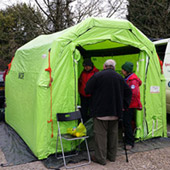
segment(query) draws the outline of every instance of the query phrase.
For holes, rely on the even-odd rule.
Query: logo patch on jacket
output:
[[[131,89],[135,89],[135,85],[131,85]]]

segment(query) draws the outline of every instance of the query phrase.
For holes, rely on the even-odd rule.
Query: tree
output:
[[[95,17],[102,16],[107,17],[111,17],[115,14],[117,14],[117,18],[121,18],[123,12],[124,14],[126,10],[126,0],[109,0],[105,1],[101,0],[51,0],[43,0],[43,3],[40,3],[39,0],[35,0],[36,4],[46,17],[48,22],[46,30],[48,30],[50,33],[62,30],[76,24],[80,22],[86,18],[91,16]]]
[[[26,3],[22,3],[20,4],[14,5],[5,9],[0,11],[0,59],[1,63],[4,62],[6,66],[7,65],[10,61],[13,56],[14,56],[15,52],[18,48],[26,43],[44,32],[42,28],[44,28],[39,26],[44,22],[44,19],[40,12],[29,5],[24,4]],[[5,66],[0,66],[3,67],[2,70]]]
[[[109,18],[114,16],[117,18],[123,18],[123,15],[121,14],[125,13],[126,9],[127,1],[125,0],[109,0],[105,1],[101,0],[88,0],[90,1],[82,0],[77,0],[76,3],[74,11],[74,18],[76,19],[76,23],[78,23],[85,19],[85,18],[90,17],[105,17]]]
[[[137,4],[135,0],[129,0],[128,11],[127,19],[130,21],[138,28],[148,37],[152,39],[159,38],[165,38],[170,37],[170,1],[168,0],[138,0]]]
[[[51,33],[55,32],[60,31],[68,27],[73,25],[74,24],[73,19],[73,14],[70,9],[70,4],[76,0],[43,0],[44,4],[40,4],[38,0],[34,0],[41,11],[45,16],[47,20],[47,23],[45,28],[43,29],[47,30],[47,32]]]

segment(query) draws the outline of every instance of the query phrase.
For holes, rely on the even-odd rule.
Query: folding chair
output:
[[[63,160],[65,168],[73,168],[82,166],[87,165],[91,163],[91,160],[89,151],[87,142],[87,138],[90,136],[76,137],[75,137],[69,134],[61,134],[60,127],[60,122],[67,121],[77,120],[81,120],[82,124],[83,122],[80,111],[74,111],[76,112],[64,113],[58,113],[56,114],[57,118],[58,129],[56,149],[56,158],[58,159],[63,158]],[[88,163],[78,164],[80,165],[70,166],[68,167],[66,164],[66,159],[64,158],[74,156],[78,154],[74,154],[65,156],[62,140],[63,139],[69,141],[79,140],[84,139],[86,146],[87,153],[88,157]],[[57,157],[57,153],[58,143],[59,137],[60,139],[61,147],[62,151],[62,155],[61,157]]]

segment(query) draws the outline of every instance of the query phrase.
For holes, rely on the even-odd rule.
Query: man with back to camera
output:
[[[126,62],[126,63],[122,65],[122,72],[125,77],[125,79],[130,88],[131,88],[132,92],[132,97],[129,108],[124,111],[123,115],[123,119],[125,130],[125,135],[126,149],[129,150],[133,147],[134,147],[134,137],[133,132],[132,121],[135,122],[135,117],[136,109],[138,110],[142,110],[142,105],[140,99],[140,92],[139,87],[142,83],[142,82],[133,71],[133,63],[129,62]]]
[[[96,162],[102,165],[106,165],[106,159],[107,159],[113,162],[115,161],[116,157],[118,141],[118,119],[122,117],[122,110],[128,108],[130,103],[132,94],[131,90],[125,81],[122,76],[115,72],[115,66],[116,64],[114,60],[110,59],[104,63],[104,69],[100,72],[93,75],[87,83],[85,90],[86,94],[91,94],[90,112],[94,122],[94,127],[93,132],[94,130],[95,148],[95,154],[92,158],[92,161]]]

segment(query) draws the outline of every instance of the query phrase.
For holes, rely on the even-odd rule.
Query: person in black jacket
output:
[[[104,64],[104,70],[101,71],[92,76],[87,83],[85,90],[86,94],[91,94],[90,111],[92,118],[93,116],[94,126],[93,132],[94,130],[95,146],[95,154],[92,158],[92,161],[96,162],[100,164],[105,165],[107,159],[113,162],[115,161],[116,157],[118,141],[118,119],[122,118],[122,111],[127,108],[128,108],[130,103],[132,94],[131,90],[125,81],[122,76],[115,72],[115,64],[116,64],[114,60],[108,59]]]

